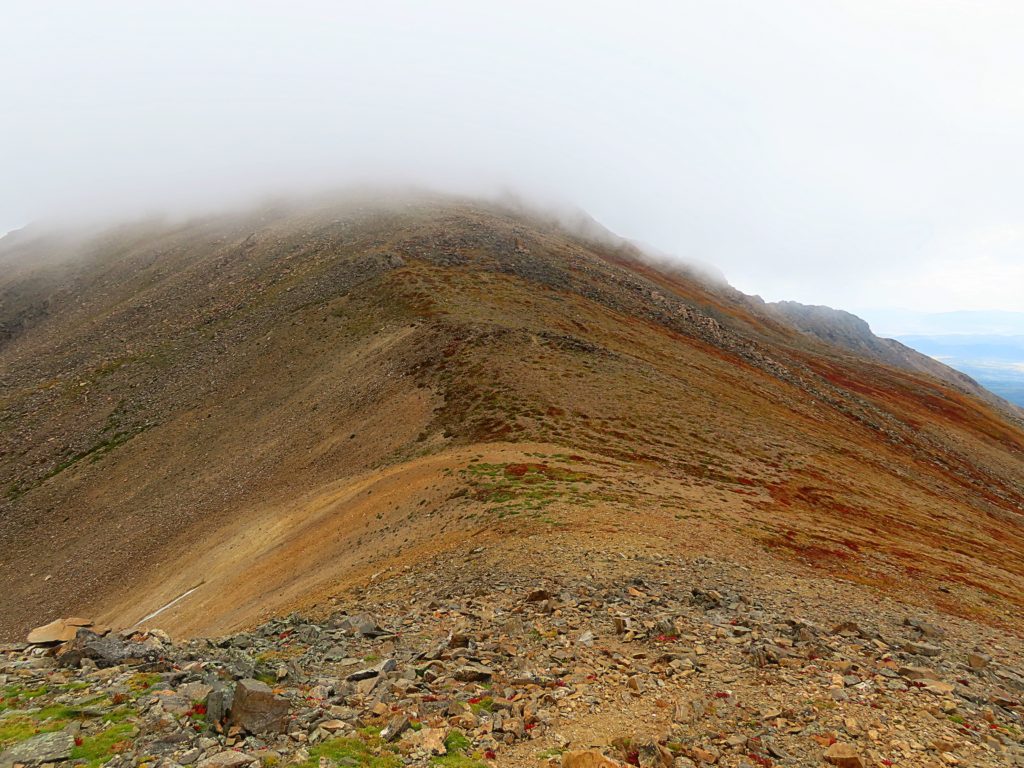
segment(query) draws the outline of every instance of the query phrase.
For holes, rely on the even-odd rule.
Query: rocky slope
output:
[[[85,629],[64,646],[7,646],[0,667],[4,693],[0,741],[38,732],[14,743],[0,764],[33,758],[121,766],[385,766],[588,765],[689,766],[820,766],[1024,765],[1021,706],[1024,687],[1018,638],[931,613],[867,604],[852,590],[817,580],[781,589],[748,570],[706,558],[650,557],[640,547],[623,551],[589,550],[579,565],[541,551],[529,560],[545,566],[543,575],[526,576],[504,552],[478,546],[375,581],[364,589],[337,595],[322,615],[283,617],[233,636],[174,644],[158,630],[101,637]]]
[[[26,231],[0,242],[0,636],[18,644],[35,625],[82,615],[114,630],[100,641],[84,633],[60,648],[10,646],[4,665],[3,747],[59,748],[80,762],[248,764],[293,761],[330,765],[487,761],[524,765],[596,745],[612,761],[717,761],[720,765],[819,764],[834,739],[857,753],[839,765],[1012,764],[1020,736],[1020,618],[1024,597],[1024,432],[1014,414],[957,382],[830,340],[726,285],[657,262],[591,224],[582,233],[543,216],[472,201],[422,197],[386,202],[337,200],[178,223],[144,222],[87,236]],[[277,735],[202,722],[208,685],[228,688],[255,675],[282,691],[249,690],[286,727]],[[356,637],[340,613],[372,615],[387,637]],[[684,698],[705,715],[674,724],[672,714]],[[433,755],[417,738],[445,741],[460,755]],[[407,717],[411,725],[390,742],[378,733]],[[395,665],[359,680],[348,675],[391,659]],[[32,743],[35,729],[63,733]],[[971,654],[994,659],[972,670]]]

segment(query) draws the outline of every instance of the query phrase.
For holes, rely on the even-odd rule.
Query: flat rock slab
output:
[[[0,768],[8,768],[16,764],[36,765],[70,759],[71,752],[75,745],[73,735],[62,731],[57,731],[38,735],[14,745],[0,755]]]
[[[65,667],[79,667],[83,659],[90,659],[99,667],[104,668],[124,663],[155,663],[160,657],[160,646],[158,642],[129,642],[115,636],[102,636],[87,628],[75,628],[75,634],[71,641],[62,646],[57,655],[58,664]]]
[[[920,642],[909,642],[904,645],[904,650],[912,654],[929,657],[936,657],[940,656],[942,652],[941,648],[932,644]]]
[[[840,768],[864,768],[864,762],[856,750],[852,745],[840,742],[836,742],[830,746],[824,755],[826,761]]]
[[[27,637],[27,642],[31,644],[38,644],[42,645],[56,643],[65,643],[74,639],[81,624],[71,624],[63,619],[58,619],[50,623],[32,630]],[[73,621],[82,621],[78,618]]]
[[[454,675],[455,679],[464,682],[480,682],[489,681],[495,672],[490,668],[478,663],[469,663],[457,669]]]
[[[199,762],[197,768],[240,768],[255,762],[255,758],[243,752],[231,750],[218,753]]]
[[[905,678],[916,681],[939,681],[939,676],[935,671],[929,668],[917,666],[905,666],[898,670],[899,675]]]
[[[346,679],[353,682],[360,681],[379,676],[379,675],[390,672],[396,668],[397,662],[393,659],[387,659],[374,666],[354,672],[348,675]]]
[[[381,628],[373,616],[367,613],[363,613],[355,616],[345,617],[337,623],[337,628],[348,634],[355,634],[360,636],[373,638],[388,634],[386,631]]]
[[[565,753],[562,757],[561,764],[561,768],[620,768],[621,764],[607,757],[597,750],[585,750]]]

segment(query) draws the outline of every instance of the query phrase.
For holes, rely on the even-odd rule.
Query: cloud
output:
[[[580,207],[617,232],[665,252],[717,265],[739,288],[767,296],[856,308],[897,304],[932,310],[964,307],[1024,310],[1021,252],[1024,109],[1024,6],[1016,2],[952,0],[800,0],[607,4],[603,3],[230,2],[21,4],[5,11],[5,44],[0,49],[0,230],[52,215],[121,215],[158,208],[195,209],[281,191],[304,191],[356,182],[409,182],[473,193],[513,187],[525,195]]]

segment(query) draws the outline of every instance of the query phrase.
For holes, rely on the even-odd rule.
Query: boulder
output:
[[[378,623],[374,617],[367,613],[363,613],[353,616],[347,616],[340,619],[336,622],[336,627],[346,633],[371,638],[379,637],[388,633],[380,627]]]
[[[193,682],[182,685],[177,691],[177,693],[188,700],[193,703],[205,703],[209,695],[213,691],[213,686],[200,682]]]
[[[684,697],[677,700],[674,707],[673,714],[673,722],[681,724],[692,724],[696,722],[704,716],[706,709],[705,704],[699,700]]]
[[[206,697],[207,721],[210,725],[219,730],[226,719],[231,708],[234,694],[233,689],[221,684],[216,684]]]
[[[945,636],[945,630],[929,622],[915,618],[909,617],[904,619],[904,625],[915,629],[922,636],[927,638],[940,639]]]
[[[825,752],[824,757],[826,761],[840,768],[864,768],[864,764],[863,760],[852,745],[842,742],[835,742]]]
[[[346,722],[339,719],[331,719],[319,723],[317,727],[331,734],[341,732],[345,732],[354,730],[353,726]]]
[[[640,768],[673,768],[674,764],[674,757],[670,751],[653,740],[648,739],[634,744],[634,748],[637,754],[637,758]]]
[[[437,728],[425,727],[420,730],[410,732],[412,735],[404,739],[404,743],[408,744],[411,747],[418,748],[426,752],[432,756],[442,756],[447,754],[447,748],[445,744],[445,739],[448,734],[447,728]]]
[[[371,667],[359,670],[348,675],[346,679],[351,682],[356,682],[376,677],[380,675],[393,671],[397,666],[397,662],[393,659],[387,659]]]
[[[476,662],[471,662],[457,669],[454,675],[456,680],[463,682],[485,682],[490,680],[494,674],[492,669]]]
[[[232,750],[228,750],[213,755],[200,761],[196,768],[241,768],[252,763],[257,762],[255,758],[243,752]]]
[[[90,626],[91,622],[85,624],[71,623],[64,619],[58,619],[50,623],[34,629],[28,634],[27,642],[31,644],[46,645],[69,642],[74,639],[80,626]],[[84,621],[79,619],[72,619],[71,622]]]
[[[229,717],[230,723],[251,734],[270,733],[285,733],[288,724],[289,704],[287,700],[277,695],[264,683],[254,679],[248,678],[239,681],[235,689]]]
[[[154,695],[156,699],[165,711],[179,716],[184,715],[192,709],[192,704],[191,700],[177,692],[169,690],[164,691],[157,691]]]
[[[941,648],[929,643],[912,641],[904,644],[904,650],[909,653],[916,655],[931,657],[936,657],[941,655]]]
[[[969,654],[967,660],[969,668],[974,671],[980,671],[987,667],[991,661],[991,657],[989,655],[977,652]]]
[[[380,738],[385,742],[390,742],[394,741],[406,731],[410,728],[411,723],[407,716],[399,714],[393,717],[384,729],[380,731]]]
[[[74,737],[69,733],[62,731],[56,731],[37,735],[14,745],[0,754],[0,767],[7,768],[16,765],[37,765],[45,763],[52,763],[69,759],[74,745]]]
[[[908,665],[899,669],[898,673],[905,678],[916,681],[935,681],[939,680],[938,674],[932,669],[924,667]]]
[[[142,664],[153,664],[159,661],[162,655],[162,646],[158,643],[129,642],[117,636],[109,635],[104,637],[86,628],[76,628],[76,633],[73,639],[64,645],[57,654],[58,663],[65,667],[80,667],[83,659],[91,659],[100,669],[121,664],[137,665]]]

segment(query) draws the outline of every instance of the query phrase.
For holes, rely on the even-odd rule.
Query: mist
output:
[[[417,186],[470,195],[513,194],[554,209],[582,210],[616,233],[681,261],[709,263],[745,292],[851,309],[902,307],[919,311],[1024,309],[1024,8],[1017,2],[950,0],[859,0],[852,2],[734,0],[725,2],[506,4],[459,3],[91,3],[5,4],[5,44],[0,50],[0,232],[48,219],[115,220],[159,213],[186,215],[283,196],[356,186]]]

